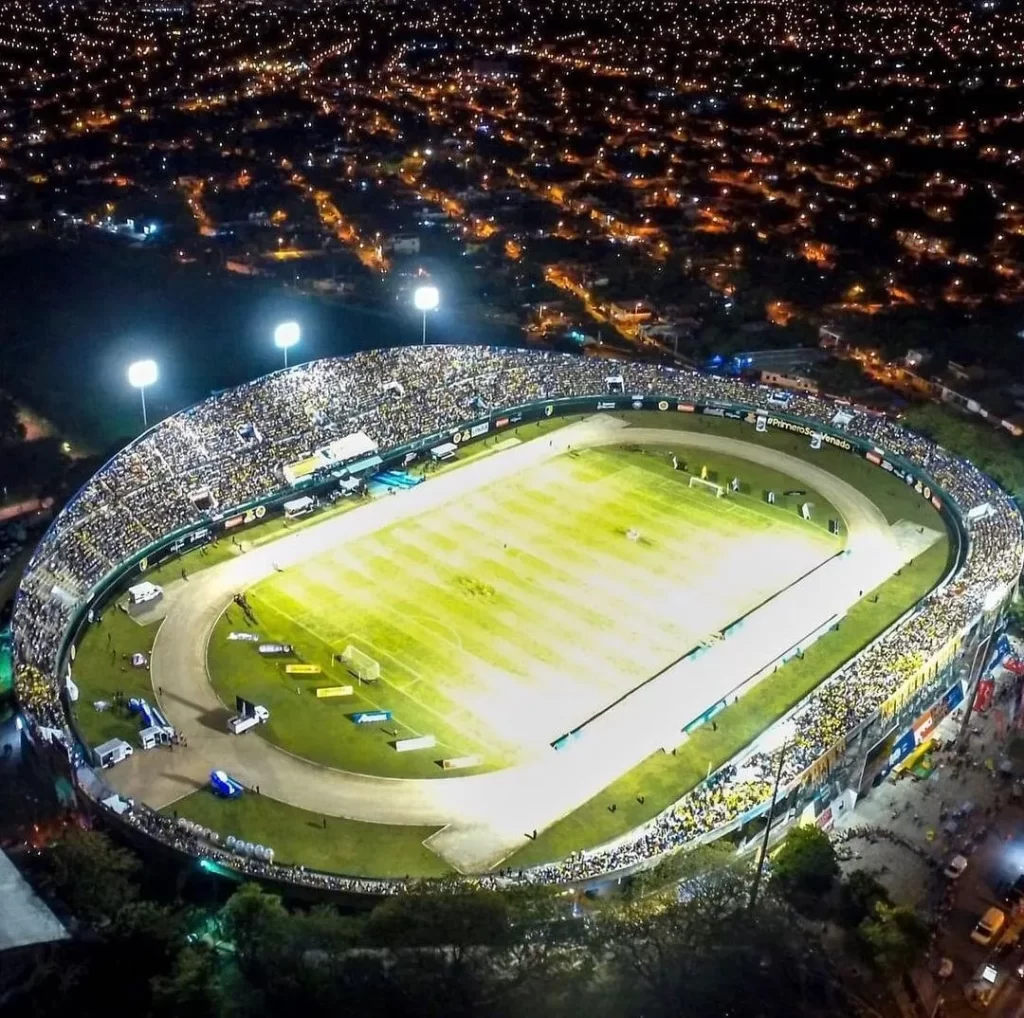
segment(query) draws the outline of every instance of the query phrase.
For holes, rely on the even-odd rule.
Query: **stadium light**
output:
[[[145,394],[146,388],[156,382],[158,375],[158,366],[151,358],[130,363],[127,373],[128,383],[140,391],[144,429],[148,428],[148,421]]]
[[[301,337],[300,325],[294,321],[282,322],[275,328],[273,337],[275,346],[283,352],[284,362],[284,367],[288,368],[288,350],[298,344]]]
[[[422,312],[423,319],[422,344],[425,345],[426,337],[427,313],[438,308],[440,295],[437,287],[430,285],[424,285],[417,288],[414,292],[413,299],[415,307]]]

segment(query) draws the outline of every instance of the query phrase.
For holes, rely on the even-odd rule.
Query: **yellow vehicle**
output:
[[[969,937],[972,941],[982,946],[989,946],[998,937],[1006,923],[1006,912],[994,906],[989,908],[979,920]]]

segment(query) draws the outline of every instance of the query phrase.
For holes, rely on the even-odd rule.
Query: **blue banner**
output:
[[[351,715],[351,720],[356,724],[367,724],[379,722],[390,721],[392,717],[392,711],[378,710],[377,711],[359,712]]]

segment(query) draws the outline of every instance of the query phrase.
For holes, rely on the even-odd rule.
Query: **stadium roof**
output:
[[[63,925],[34,891],[7,856],[0,851],[0,952],[69,938]]]

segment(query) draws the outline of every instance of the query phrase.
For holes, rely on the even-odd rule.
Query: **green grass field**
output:
[[[815,492],[764,505],[761,490],[794,488],[796,483],[777,472],[720,456],[707,463],[712,477],[743,479],[747,492],[723,501],[688,485],[690,474],[672,469],[667,451],[613,448],[569,454],[432,512],[336,548],[263,581],[248,593],[262,638],[293,645],[302,661],[320,666],[321,676],[286,676],[284,662],[260,657],[252,644],[227,640],[227,632],[243,625],[242,612],[233,608],[215,631],[208,650],[211,676],[223,702],[231,704],[238,692],[271,708],[271,723],[260,733],[290,751],[329,765],[391,776],[441,776],[438,759],[478,754],[484,766],[504,766],[546,746],[830,555],[840,546],[823,524],[835,511]],[[353,681],[333,658],[351,643],[381,665],[381,680],[344,699],[317,700],[314,688]],[[437,752],[396,754],[393,740],[425,733],[438,738]],[[395,722],[369,729],[352,725],[350,713],[373,708],[391,710]],[[795,507],[806,498],[815,503],[815,522],[801,521]],[[679,447],[695,473],[706,460]],[[639,541],[626,538],[631,527],[640,533]]]
[[[276,863],[300,863],[310,868],[344,873],[353,876],[396,877],[414,876],[423,877],[439,876],[452,871],[441,859],[421,843],[436,830],[430,827],[398,827],[353,821],[331,817],[324,826],[322,817],[263,796],[249,794],[237,799],[223,800],[205,788],[187,795],[161,811],[169,816],[182,816],[216,830],[224,836],[231,835],[261,844],[274,845]]]
[[[73,714],[79,733],[86,743],[95,746],[113,738],[122,738],[136,746],[139,727],[138,717],[112,705],[114,694],[119,691],[126,697],[152,697],[152,687],[148,669],[134,668],[121,657],[139,652],[150,654],[159,624],[141,626],[119,609],[111,607],[102,616],[101,623],[87,628],[77,648],[72,673],[79,690],[79,701],[74,705]],[[93,705],[97,700],[111,703],[110,709],[98,712]]]

